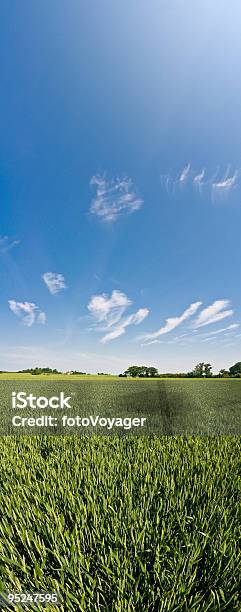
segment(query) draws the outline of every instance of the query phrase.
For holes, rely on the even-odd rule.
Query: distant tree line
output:
[[[48,367],[36,367],[34,368],[29,368],[17,371],[19,372],[17,373],[28,373],[33,375],[50,374],[57,374],[86,375],[91,375],[85,373],[87,372],[77,371],[78,370],[63,372],[56,369],[57,368],[53,369]]]
[[[101,376],[110,376],[111,374],[103,372],[98,372],[98,374],[96,375]]]
[[[33,368],[30,368],[23,370],[18,371],[18,373],[29,373],[33,375],[48,374],[62,374],[57,369],[53,369],[48,367],[37,367]]]
[[[86,372],[78,371],[74,370],[76,371],[72,371],[68,373],[70,374],[75,375],[86,375]]]
[[[135,365],[131,366],[121,374],[119,374],[119,377],[146,378],[212,378],[230,378],[234,377],[237,378],[241,378],[241,362],[238,362],[229,368],[229,370],[221,369],[217,375],[212,373],[212,367],[210,363],[200,362],[195,366],[193,370],[189,372],[173,373],[159,373],[156,367],[140,366]]]
[[[134,365],[127,368],[123,373],[119,374],[119,377],[146,378],[222,378],[241,378],[241,361],[231,366],[228,370],[221,368],[218,374],[212,374],[212,367],[210,363],[201,362],[196,365],[193,370],[189,372],[167,373],[160,373],[156,367],[141,365]],[[63,374],[63,372],[47,367],[37,367],[20,370],[17,373],[28,373],[33,375],[50,374]],[[85,372],[75,370],[75,371],[64,372],[65,374],[78,375],[86,375]],[[98,372],[99,376],[109,375],[108,373]]]
[[[123,373],[125,374],[121,374],[118,376],[128,377],[126,376],[135,377],[147,378],[150,377],[158,377],[159,375],[158,369],[154,367],[140,366],[131,366]]]

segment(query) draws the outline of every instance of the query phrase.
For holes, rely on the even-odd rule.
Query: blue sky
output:
[[[119,372],[135,362],[155,365],[161,371],[189,371],[199,360],[212,363],[215,371],[241,359],[240,257],[241,195],[241,82],[239,77],[241,56],[240,22],[241,10],[239,0],[213,1],[169,0],[131,0],[121,2],[68,0],[39,3],[2,2],[0,11],[1,98],[0,103],[0,317],[1,369],[13,370],[39,365],[92,372],[102,371]]]

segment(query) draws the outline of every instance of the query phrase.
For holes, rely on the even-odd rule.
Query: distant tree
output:
[[[236,375],[241,374],[241,362],[238,362],[229,368],[229,373],[230,371],[231,376],[235,376]]]
[[[199,362],[192,371],[187,374],[187,376],[192,377],[196,377],[200,378],[207,377],[211,377],[212,375],[212,371],[211,373],[212,368],[211,364],[202,362]]]
[[[108,373],[102,372],[98,372],[97,375],[100,376],[110,376],[110,374]]]
[[[205,363],[204,366],[204,373],[205,377],[212,377],[212,371],[211,373],[212,368],[211,364],[207,363]]]
[[[140,366],[139,368],[139,372],[138,376],[144,378],[149,376],[148,372],[149,368],[146,366]]]
[[[80,371],[72,371],[72,374],[75,375],[84,375],[87,373]]]
[[[192,376],[193,374],[193,377],[203,377],[204,375],[205,370],[205,366],[204,362],[201,362],[197,364],[191,373]]]
[[[222,368],[219,372],[218,377],[225,378],[225,377],[229,377],[229,372],[227,370],[223,369]]]
[[[123,373],[127,376],[135,377],[139,376],[142,368],[139,366],[137,366],[133,365],[135,366],[131,366]]]
[[[147,375],[150,377],[157,377],[159,374],[157,368],[153,367],[148,367],[147,370]]]
[[[144,365],[142,366],[130,366],[124,373],[125,376],[138,377],[144,378],[147,377],[154,377],[158,376],[158,370],[154,367],[149,367]]]

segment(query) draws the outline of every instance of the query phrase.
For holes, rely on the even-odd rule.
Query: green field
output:
[[[62,598],[62,604],[57,609],[63,612],[144,612],[192,612],[241,611],[239,588],[241,559],[238,547],[240,524],[240,440],[236,434],[240,433],[241,380],[128,380],[112,379],[64,380],[22,379],[0,380],[0,412],[2,432],[12,413],[10,405],[11,392],[21,390],[48,397],[62,390],[73,395],[72,414],[93,414],[148,415],[156,433],[137,436],[125,431],[120,435],[37,435],[0,436],[0,591],[58,591]],[[30,410],[21,410],[21,414],[30,414]]]
[[[0,514],[0,566],[1,590],[28,591],[60,591],[64,602],[58,609],[63,612],[88,611],[143,612],[205,611],[241,611],[241,602],[239,598],[240,558],[238,551],[238,539],[240,524],[238,500],[240,494],[239,469],[239,441],[237,437],[212,437],[208,438],[170,437],[109,438],[104,436],[55,438],[49,437],[0,438],[1,465]]]
[[[0,434],[23,433],[20,427],[14,430],[11,426],[13,411],[11,407],[11,391],[22,391],[40,396],[50,397],[63,391],[67,396],[71,396],[71,411],[67,412],[73,416],[78,415],[86,416],[90,414],[111,417],[116,416],[147,417],[146,427],[143,431],[137,430],[132,433],[151,433],[177,435],[241,435],[241,379],[217,379],[213,380],[187,379],[183,380],[171,379],[153,380],[103,379],[65,380],[57,380],[35,377],[28,379],[0,380]],[[45,410],[38,409],[14,410],[16,414],[35,416],[39,414],[49,414],[49,408]],[[55,433],[87,433],[82,430],[64,430],[58,425]],[[39,434],[39,429],[32,429],[30,433]],[[61,411],[54,411],[55,416],[61,417]],[[101,429],[92,431],[92,433],[104,433]],[[54,433],[43,429],[40,433]],[[113,429],[110,433],[120,433]]]
[[[80,375],[53,374],[47,374],[33,375],[30,373],[26,373],[6,372],[8,373],[0,372],[0,380],[31,380],[36,383],[38,380],[53,381],[62,381],[66,382],[71,380],[75,381],[82,380],[115,380],[119,380],[119,376],[111,375],[94,375],[90,374]],[[126,380],[132,380],[130,377]]]

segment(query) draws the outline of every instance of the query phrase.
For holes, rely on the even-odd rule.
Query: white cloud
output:
[[[236,184],[238,176],[238,172],[236,170],[232,177],[227,177],[221,180],[222,181],[214,182],[212,183],[212,187],[217,190],[223,190],[228,191]]]
[[[183,338],[188,336],[187,332],[186,332],[184,333],[183,333],[175,337],[174,338],[175,341],[179,341],[179,340],[183,339]]]
[[[195,176],[193,180],[194,180],[194,183],[199,185],[203,183],[203,181],[205,174],[205,170],[203,169],[200,173]]]
[[[66,287],[64,276],[62,274],[50,272],[47,272],[42,275],[42,279],[43,279],[51,294],[54,295],[56,294],[63,289],[67,288]]]
[[[11,239],[7,236],[0,236],[0,254],[4,255],[5,254],[19,244],[20,244],[20,240],[9,240]]]
[[[174,179],[171,173],[165,174],[161,174],[160,177],[161,183],[164,188],[169,196],[171,196],[175,193],[177,184],[178,185],[184,185],[187,181],[191,174],[191,165],[189,162],[183,169],[180,173],[178,177]]]
[[[212,332],[209,332],[209,336],[216,335],[224,332],[229,330],[230,331],[238,328],[239,326],[239,324],[230,324],[230,325],[224,328],[222,328]]]
[[[229,176],[230,172],[230,167],[228,167],[225,175],[221,180],[212,182],[212,198],[213,202],[223,199],[228,196],[232,189],[236,187],[238,183],[238,180],[240,172],[237,169],[232,176]]]
[[[196,313],[197,309],[201,306],[202,302],[195,302],[190,305],[183,313],[183,314],[178,317],[173,317],[166,319],[166,323],[160,329],[153,333],[147,334],[141,338],[145,340],[155,339],[162,335],[166,334],[170,332],[177,327],[183,322]]]
[[[137,325],[138,325],[143,322],[143,321],[149,314],[149,310],[146,308],[141,308],[143,309],[139,309],[135,314],[131,315],[131,323]]]
[[[107,181],[104,177],[98,176],[93,176],[90,182],[90,184],[96,187],[96,196],[91,203],[90,210],[91,213],[96,215],[106,222],[111,222],[117,220],[120,215],[124,213],[132,213],[140,209],[144,201],[135,193],[131,179],[127,178],[122,179],[118,178]]]
[[[207,180],[205,184],[204,177],[205,175],[205,171],[204,168],[201,172],[195,175],[193,181],[194,187],[198,189],[200,196],[202,196],[203,189],[206,183],[207,185],[208,181]]]
[[[191,167],[190,163],[189,162],[185,168],[183,169],[178,180],[179,183],[185,183],[188,178],[190,173]]]
[[[103,345],[104,344],[117,338],[125,333],[125,327],[123,326],[119,326],[116,328],[111,332],[110,332],[104,336],[103,337],[100,341]]]
[[[102,337],[101,342],[104,344],[124,334],[126,328],[130,325],[138,325],[149,315],[149,310],[145,308],[141,308],[137,312],[130,315],[124,319],[122,319],[123,315],[128,307],[133,303],[123,292],[115,289],[109,297],[107,294],[96,295],[92,297],[88,305],[88,309],[95,321],[97,326],[97,331],[105,331],[109,332]]]
[[[157,344],[162,344],[163,342],[159,340],[155,339],[157,340],[151,340],[150,342],[146,342],[140,345],[143,347],[152,345]]]
[[[96,295],[92,297],[88,305],[88,309],[92,316],[93,316],[97,323],[104,323],[106,327],[110,327],[118,322],[121,318],[127,307],[132,303],[130,299],[123,293],[118,290],[114,290],[109,298],[107,294]]]
[[[226,310],[230,305],[230,300],[216,300],[215,302],[206,308],[199,314],[194,323],[194,327],[197,328],[223,320],[223,319],[233,315],[234,311],[231,309]]]
[[[46,314],[46,313],[41,311],[38,315],[38,323],[39,323],[43,325],[45,324],[47,319]]]
[[[108,342],[117,338],[125,333],[125,329],[130,325],[138,325],[148,316],[149,312],[149,310],[145,308],[141,308],[143,309],[140,309],[135,313],[131,315],[126,319],[119,324],[115,329],[107,334],[101,339],[101,343],[104,344]]]
[[[14,300],[9,300],[8,302],[10,310],[18,317],[22,320],[23,324],[27,326],[27,327],[31,327],[36,321],[43,324],[46,322],[46,317],[45,312],[39,311],[39,307],[35,304],[30,302],[18,302]]]
[[[167,193],[170,197],[176,193],[176,187],[185,187],[190,178],[192,186],[198,190],[200,197],[202,197],[204,188],[212,201],[216,202],[221,200],[225,200],[231,191],[238,187],[240,187],[241,169],[237,167],[231,174],[231,167],[229,163],[224,174],[220,179],[220,167],[218,166],[213,174],[205,180],[206,170],[203,168],[194,172],[192,169],[191,163],[188,163],[180,173],[176,179],[173,176],[171,172],[161,175],[161,182]]]

